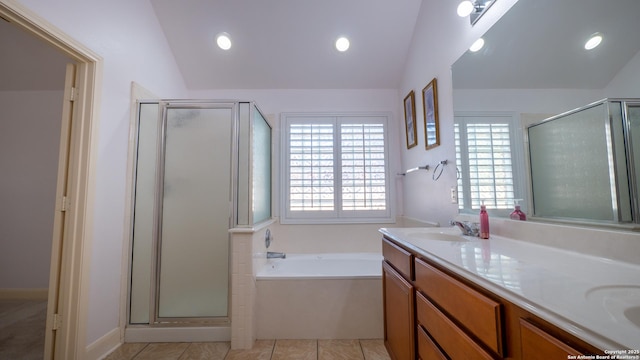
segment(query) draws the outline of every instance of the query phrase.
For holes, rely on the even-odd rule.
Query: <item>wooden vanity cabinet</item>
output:
[[[409,250],[392,240],[383,237],[383,280],[384,298],[385,344],[392,360],[466,359],[524,359],[528,360],[567,359],[569,355],[603,354],[602,351],[554,326],[504,299]]]
[[[413,266],[413,255],[408,251],[384,238],[383,243],[383,273],[382,273],[384,300],[384,342],[390,356],[393,360],[415,360],[415,337],[414,324],[415,304],[414,286],[411,281],[414,277]]]

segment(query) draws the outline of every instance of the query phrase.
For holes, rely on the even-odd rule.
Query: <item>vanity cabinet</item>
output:
[[[384,261],[382,274],[384,299],[384,339],[387,350],[393,360],[411,360],[415,359],[414,305],[415,291],[411,281],[413,270],[413,254],[384,239],[383,248]]]
[[[603,354],[600,350],[545,321],[525,310],[468,280],[464,279],[421,255],[406,248],[400,243],[385,237],[383,241],[383,272],[385,335],[385,344],[392,360],[415,359],[425,360],[434,359],[567,359],[568,355]]]

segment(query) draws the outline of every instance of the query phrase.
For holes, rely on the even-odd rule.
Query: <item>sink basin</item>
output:
[[[635,325],[639,327],[640,327],[640,306],[635,306],[637,307],[628,308],[628,309],[624,311],[624,316]]]
[[[627,321],[640,328],[640,286],[630,285],[611,285],[596,287],[591,289],[586,292],[586,297],[589,302],[603,308],[612,319],[621,322]]]
[[[469,241],[460,235],[456,235],[448,233],[442,232],[424,232],[415,232],[407,234],[408,237],[411,237],[425,240],[448,241],[458,241],[456,242],[465,241]]]

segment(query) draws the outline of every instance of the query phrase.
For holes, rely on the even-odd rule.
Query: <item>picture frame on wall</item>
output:
[[[415,95],[412,89],[404,99],[404,107],[405,121],[406,133],[407,149],[411,149],[411,148],[416,146],[418,142],[417,133],[417,129],[415,115]]]
[[[423,104],[424,127],[425,131],[425,146],[426,150],[436,147],[440,145],[438,109],[437,84],[436,77],[422,90]]]

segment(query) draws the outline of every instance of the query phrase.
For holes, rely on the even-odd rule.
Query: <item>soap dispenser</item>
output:
[[[486,207],[483,202],[481,206],[480,217],[480,238],[484,239],[488,239],[489,237],[489,218],[488,214],[486,210]]]
[[[518,202],[522,200],[520,199],[514,199],[515,207],[514,205],[515,208],[511,214],[510,215],[510,219],[514,220],[518,220],[525,221],[526,219],[526,214],[522,211],[520,206]]]

